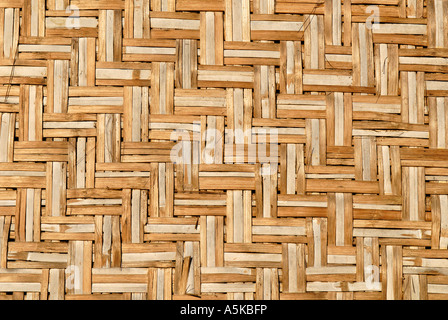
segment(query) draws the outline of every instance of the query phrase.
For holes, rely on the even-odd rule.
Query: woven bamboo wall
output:
[[[448,0],[35,0],[0,0],[0,299],[447,299],[448,293]]]

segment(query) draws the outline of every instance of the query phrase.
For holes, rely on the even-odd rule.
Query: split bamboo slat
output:
[[[0,0],[0,299],[77,300],[81,299],[170,300],[193,299],[302,300],[309,299],[390,300],[448,299],[448,0]]]

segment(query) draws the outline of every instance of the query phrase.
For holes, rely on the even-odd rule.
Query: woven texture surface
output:
[[[437,0],[0,0],[0,299],[448,299],[448,31],[448,0]]]

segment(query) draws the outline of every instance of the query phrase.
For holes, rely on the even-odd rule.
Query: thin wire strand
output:
[[[12,86],[12,82],[14,77],[15,66],[18,56],[19,51],[18,48],[18,41],[17,43],[14,55],[13,62],[10,75],[6,92],[4,100],[5,104],[6,103],[8,98],[9,98],[10,92]]]

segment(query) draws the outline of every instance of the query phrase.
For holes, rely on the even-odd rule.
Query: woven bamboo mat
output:
[[[448,299],[448,0],[35,0],[0,0],[0,299]]]

